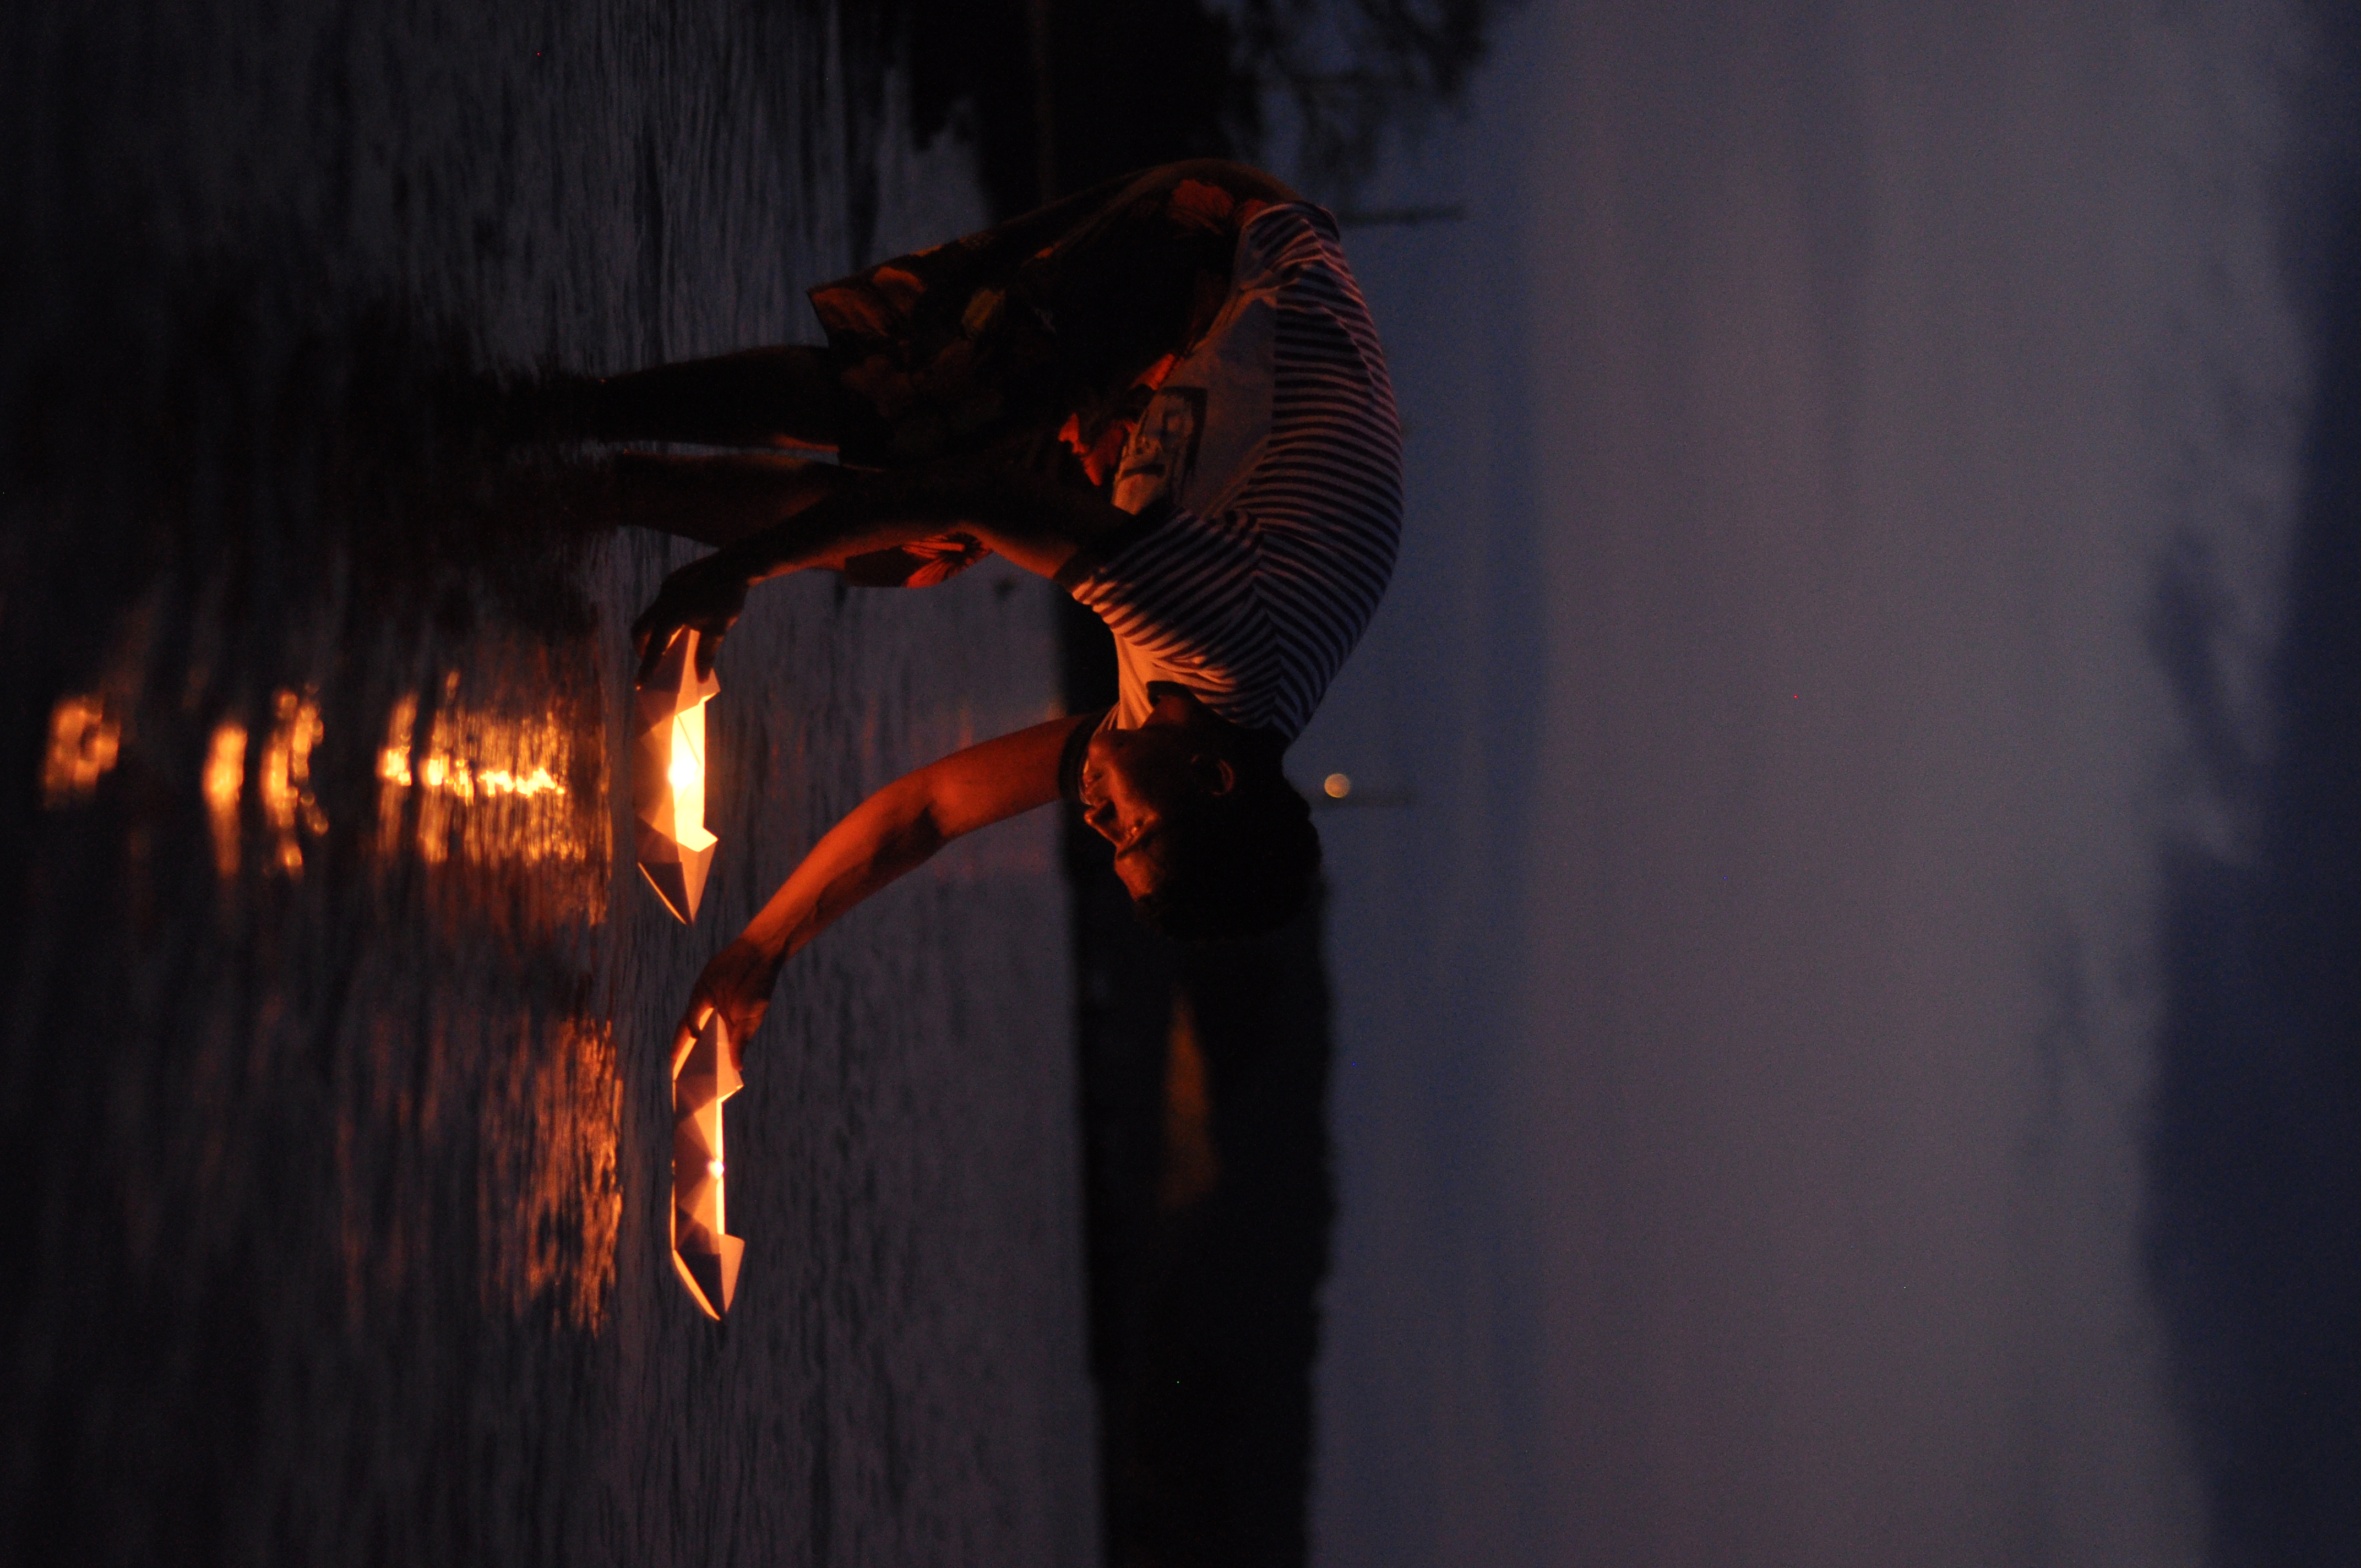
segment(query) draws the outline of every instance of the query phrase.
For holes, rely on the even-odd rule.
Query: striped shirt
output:
[[[1392,391],[1374,327],[1326,212],[1307,203],[1270,207],[1241,232],[1231,295],[1202,344],[1167,378],[1127,447],[1116,488],[1116,503],[1139,512],[1141,523],[1071,566],[1060,581],[1109,625],[1117,643],[1124,690],[1114,722],[1134,728],[1146,717],[1148,681],[1175,681],[1227,720],[1294,740],[1373,616],[1396,561],[1401,514],[1400,437]]]

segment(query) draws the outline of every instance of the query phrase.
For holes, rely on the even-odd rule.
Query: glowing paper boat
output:
[[[673,1264],[693,1298],[708,1315],[719,1321],[731,1304],[744,1247],[743,1240],[725,1231],[725,1173],[722,1103],[742,1087],[726,1027],[718,1009],[697,1036],[677,1053],[673,1069],[675,1124],[672,1226]]]
[[[718,680],[697,673],[697,631],[685,629],[675,635],[651,677],[636,688],[631,771],[637,861],[645,877],[668,907],[683,923],[693,923],[717,840],[704,827],[706,741],[705,704],[719,693]]]

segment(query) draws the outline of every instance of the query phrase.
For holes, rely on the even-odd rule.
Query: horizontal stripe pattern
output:
[[[1305,203],[1271,209],[1250,223],[1241,241],[1237,277],[1278,281],[1270,435],[1260,460],[1214,514],[1179,510],[1072,586],[1073,597],[1097,612],[1115,633],[1172,672],[1225,718],[1295,739],[1371,619],[1389,580],[1399,545],[1401,511],[1400,433],[1392,390],[1368,310],[1345,264],[1331,217]]]

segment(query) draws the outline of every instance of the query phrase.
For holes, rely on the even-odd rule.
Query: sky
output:
[[[2171,983],[2162,961],[2174,851],[2236,860],[2251,827],[2207,749],[2270,755],[2272,674],[2316,367],[2281,221],[2311,44],[2291,8],[2129,5],[1596,5],[1535,0],[1510,20],[1466,121],[1390,169],[1370,204],[1465,202],[1466,222],[1346,236],[1386,343],[1406,423],[1411,513],[1390,598],[1290,764],[1400,803],[1326,814],[1340,1038],[1334,1114],[1342,1209],[1320,1366],[1315,1556],[1326,1563],[2185,1563],[2206,1555],[2202,1471],[2148,1275],[2144,1155]],[[2158,630],[2191,594],[2211,707],[2197,723]]]

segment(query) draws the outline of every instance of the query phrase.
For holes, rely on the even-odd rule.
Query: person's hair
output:
[[[1222,796],[1192,795],[1171,804],[1165,813],[1164,874],[1153,889],[1135,900],[1134,909],[1147,925],[1163,935],[1196,943],[1257,936],[1282,926],[1304,907],[1316,883],[1321,866],[1321,845],[1308,803],[1285,778],[1275,751],[1226,751],[1235,781],[1231,792]]]

